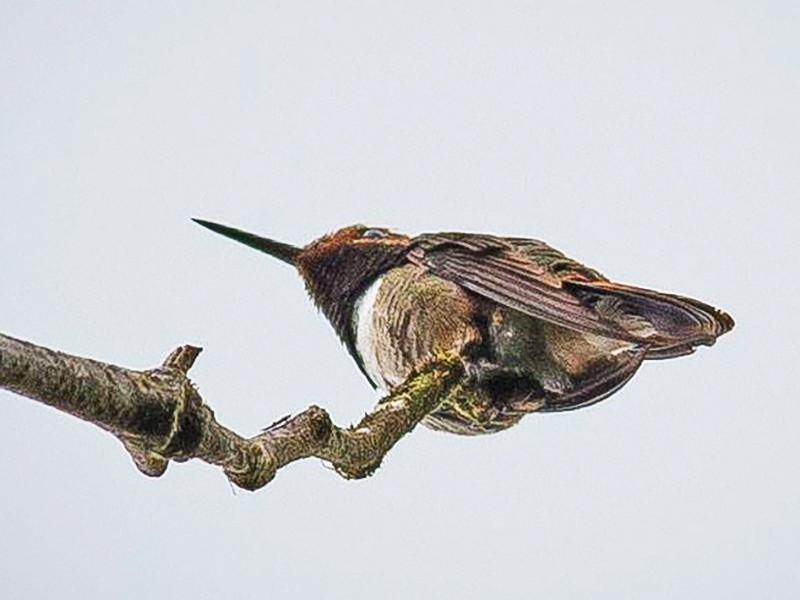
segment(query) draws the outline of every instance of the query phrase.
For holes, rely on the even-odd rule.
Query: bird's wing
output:
[[[485,235],[449,233],[423,235],[413,239],[408,259],[444,279],[451,280],[469,291],[523,313],[567,328],[619,339],[632,339],[625,331],[612,323],[605,322],[598,313],[582,303],[578,297],[564,289],[562,279],[545,258],[538,260],[535,252],[536,248],[561,255],[541,242],[537,243],[529,240],[513,240]]]
[[[700,302],[682,297],[611,283],[597,272],[580,264],[540,241],[458,233],[424,234],[411,241],[408,260],[483,297],[533,317],[570,329],[616,339],[647,344],[652,347],[653,358],[671,356],[689,352],[696,344],[711,344],[716,337],[733,327],[729,316]]]
[[[581,298],[583,302],[593,306],[595,310],[608,311],[607,318],[615,319],[617,314],[623,318],[628,329],[638,330],[652,341],[647,359],[669,358],[691,353],[699,345],[712,345],[718,337],[731,330],[734,325],[733,319],[725,312],[692,298],[606,281],[581,282],[577,281],[565,281],[565,286]]]

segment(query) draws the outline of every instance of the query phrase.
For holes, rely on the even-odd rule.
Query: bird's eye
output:
[[[361,235],[362,238],[371,239],[376,239],[386,237],[387,232],[381,229],[377,229],[373,228],[374,229],[366,229]]]

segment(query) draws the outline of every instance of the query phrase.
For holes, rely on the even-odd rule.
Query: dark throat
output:
[[[352,318],[357,299],[376,278],[388,270],[403,263],[407,252],[406,245],[376,245],[344,246],[333,249],[318,257],[299,257],[298,264],[311,297],[332,325],[339,336],[352,352],[353,343]]]

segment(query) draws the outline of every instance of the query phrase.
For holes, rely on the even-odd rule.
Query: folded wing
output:
[[[708,345],[733,327],[733,319],[723,312],[699,301],[675,295],[610,282],[597,272],[574,261],[540,241],[458,233],[441,233],[420,236],[414,240],[407,258],[438,276],[450,280],[478,295],[533,317],[570,329],[615,339],[648,345],[647,358],[665,358],[689,353],[698,345]]]

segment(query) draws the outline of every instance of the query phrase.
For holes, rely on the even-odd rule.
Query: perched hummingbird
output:
[[[351,225],[300,248],[212,222],[194,219],[199,224],[296,267],[309,292],[372,385],[389,393],[426,361],[443,352],[454,352],[463,358],[466,373],[458,390],[422,421],[431,428],[462,434],[492,433],[511,426],[527,413],[571,410],[590,405],[611,395],[631,378],[644,359],[670,358],[688,354],[700,345],[712,345],[717,337],[731,330],[735,321],[726,313],[694,299],[615,283],[538,240],[463,233],[434,233],[411,237],[380,228]]]

